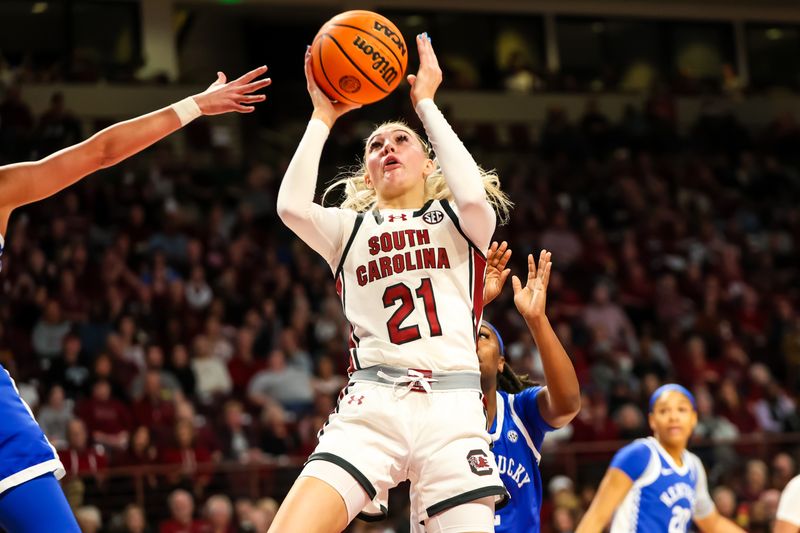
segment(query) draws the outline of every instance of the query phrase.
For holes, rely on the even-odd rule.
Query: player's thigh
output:
[[[0,527],[10,533],[47,533],[52,532],[79,533],[80,529],[70,507],[58,482],[51,472],[21,484],[6,491],[0,495]]]
[[[337,490],[325,482],[314,477],[300,477],[296,481],[281,505],[270,527],[269,532],[281,532],[338,533],[345,529],[348,523],[347,511],[344,500]]]
[[[499,501],[507,498],[507,492],[503,484],[489,446],[489,435],[485,428],[485,419],[479,393],[455,392],[440,395],[434,394],[427,412],[430,421],[418,436],[419,447],[414,452],[414,474],[411,479],[417,501],[416,510],[423,520],[462,504],[493,495]]]
[[[428,519],[425,523],[427,533],[492,533],[494,529],[494,497],[488,497],[455,506]]]

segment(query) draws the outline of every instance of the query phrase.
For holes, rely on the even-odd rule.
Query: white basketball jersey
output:
[[[432,200],[420,209],[375,211],[359,214],[335,270],[337,292],[352,328],[350,343],[350,371],[379,364],[433,371],[479,371],[476,349],[476,336],[482,313],[483,286],[486,262],[484,254],[473,245],[461,230],[455,208],[446,201]]]

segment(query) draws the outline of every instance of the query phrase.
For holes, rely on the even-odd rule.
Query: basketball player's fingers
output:
[[[416,75],[410,74],[407,76],[407,80],[409,84],[413,87],[413,86],[416,81]]]
[[[531,284],[535,280],[537,272],[536,264],[533,257],[533,254],[528,254],[528,283]]]
[[[218,71],[217,74],[217,81],[216,79],[215,83],[223,84],[226,83],[226,79],[227,80],[226,76],[222,71]]]
[[[547,289],[549,283],[550,275],[552,267],[552,262],[548,262],[545,267],[545,271],[542,282],[545,290]]]
[[[272,81],[271,78],[265,78],[263,79],[249,83],[238,88],[236,92],[243,93],[250,93],[271,85]]]
[[[544,275],[544,269],[546,265],[548,252],[543,249],[540,253],[538,264],[538,274],[540,278]]]
[[[233,84],[238,85],[242,85],[246,84],[250,82],[259,76],[265,73],[268,69],[267,65],[263,65],[252,70],[241,76],[232,82]]]
[[[519,278],[515,275],[513,275],[512,278],[512,287],[515,297],[522,289],[521,282]]]
[[[512,250],[509,249],[504,251],[502,255],[501,254],[500,259],[498,262],[498,268],[501,269],[505,269],[512,255]]]
[[[492,259],[494,259],[494,254],[497,250],[499,245],[498,245],[497,241],[493,241],[491,244],[489,249],[487,253],[487,258],[491,260]]]
[[[240,96],[236,101],[241,104],[244,103],[251,103],[263,101],[266,99],[266,95],[262,94],[258,94],[254,95],[246,95]]]
[[[506,269],[501,272],[500,277],[500,284],[502,287],[505,283],[511,271],[510,269]]]
[[[254,111],[256,109],[252,106],[247,106],[239,104],[234,104],[234,105],[233,109],[238,112],[241,113],[250,113]]]

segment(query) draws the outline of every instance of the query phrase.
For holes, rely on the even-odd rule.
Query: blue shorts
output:
[[[80,533],[80,529],[58,482],[52,474],[45,474],[9,489],[0,496],[0,527],[10,533]]]

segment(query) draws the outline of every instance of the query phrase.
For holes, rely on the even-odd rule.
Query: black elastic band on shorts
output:
[[[381,521],[386,519],[388,515],[388,510],[385,506],[381,505],[380,506],[381,513],[375,514],[369,514],[364,512],[360,512],[356,517],[366,522],[376,522]]]
[[[365,491],[371,501],[377,495],[377,491],[365,475],[349,462],[342,458],[333,454],[325,452],[311,454],[305,464],[315,460],[323,460],[334,464],[343,469],[354,478]]]
[[[475,500],[490,496],[502,495],[503,499],[494,506],[496,511],[505,506],[509,499],[508,492],[504,486],[489,486],[469,491],[442,501],[427,508],[426,510],[429,518],[435,515],[462,504],[468,503]]]

